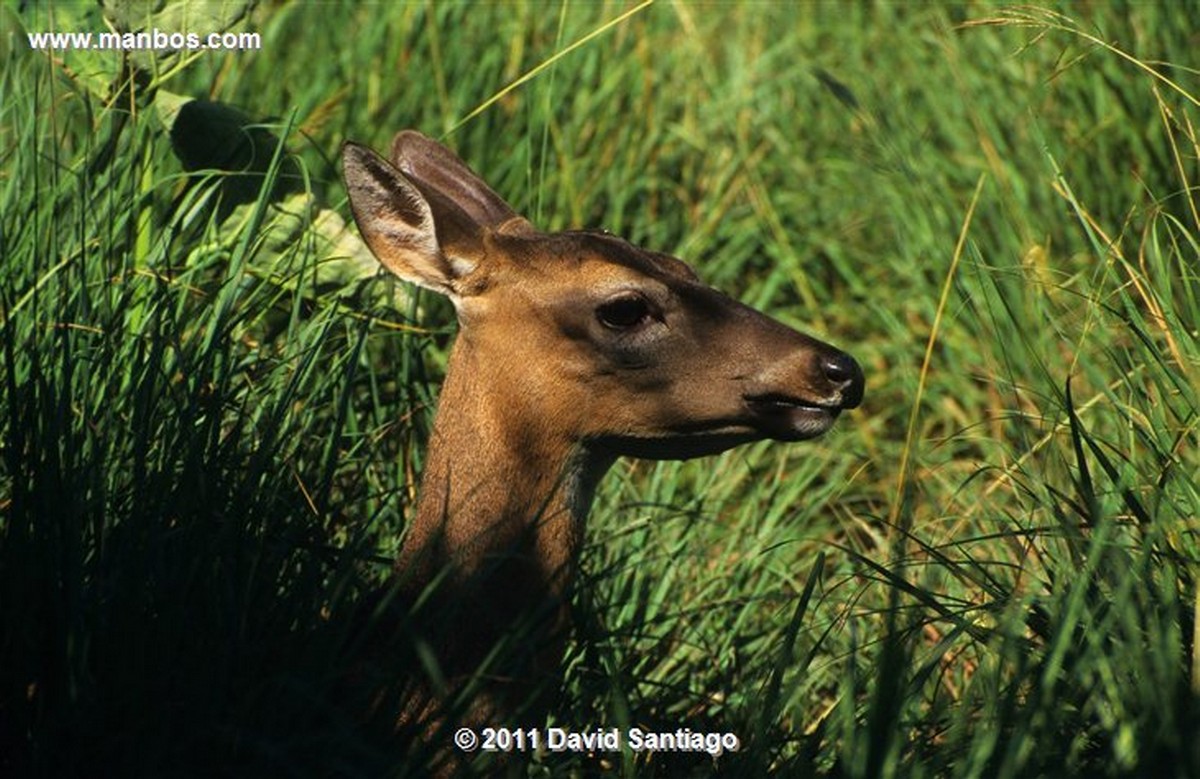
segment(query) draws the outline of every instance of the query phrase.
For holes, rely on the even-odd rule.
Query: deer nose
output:
[[[826,379],[832,387],[841,393],[840,407],[845,408],[854,408],[858,406],[862,399],[864,388],[864,377],[860,365],[849,355],[842,352],[833,352],[823,356],[821,362],[821,368]]]

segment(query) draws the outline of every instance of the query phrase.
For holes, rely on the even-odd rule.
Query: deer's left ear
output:
[[[458,207],[437,197],[436,206],[410,181],[392,165],[368,148],[348,142],[343,149],[344,175],[355,220],[366,242],[381,263],[399,277],[457,300],[457,281],[474,270],[483,254],[482,228]]]

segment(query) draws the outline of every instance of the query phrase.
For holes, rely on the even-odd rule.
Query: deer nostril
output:
[[[822,363],[822,368],[827,379],[834,384],[843,387],[852,380],[857,368],[855,361],[846,354],[837,354],[830,356],[826,356]]]
[[[842,402],[843,406],[850,408],[857,406],[862,397],[864,380],[862,370],[856,361],[847,354],[839,352],[824,356],[821,362],[821,366],[826,378],[832,385],[843,393]]]

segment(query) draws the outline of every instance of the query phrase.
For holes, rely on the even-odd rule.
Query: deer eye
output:
[[[626,293],[612,299],[600,305],[596,310],[597,320],[606,327],[616,330],[627,330],[643,324],[651,318],[651,310],[647,301],[638,294]]]

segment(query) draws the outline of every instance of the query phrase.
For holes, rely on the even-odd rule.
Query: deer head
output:
[[[361,145],[346,144],[342,157],[354,217],[370,248],[385,267],[402,278],[450,298],[461,326],[450,359],[428,452],[420,502],[396,567],[418,590],[437,577],[450,601],[468,604],[442,621],[450,674],[469,671],[517,616],[537,607],[544,613],[558,611],[581,543],[583,523],[596,482],[618,456],[677,460],[712,454],[755,440],[799,441],[825,433],[842,411],[860,404],[864,374],[851,356],[766,316],[702,283],[686,263],[598,231],[539,232],[443,146],[411,130],[395,137],[390,162]]]
[[[798,441],[825,433],[842,410],[858,406],[863,394],[862,370],[849,355],[786,326],[703,284],[687,264],[673,257],[634,246],[611,234],[593,231],[539,233],[445,147],[410,130],[395,137],[391,164],[365,147],[347,143],[343,160],[354,216],[368,244],[385,267],[402,278],[451,298],[460,322],[459,344],[469,346],[478,391],[498,395],[526,429],[598,453],[658,459],[681,459],[711,454],[754,440]]]

